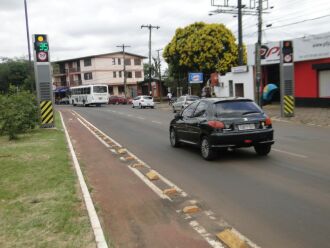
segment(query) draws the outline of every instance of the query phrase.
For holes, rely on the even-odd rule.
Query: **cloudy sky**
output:
[[[237,37],[237,18],[230,14],[220,14],[209,16],[210,11],[217,9],[211,6],[211,0],[27,0],[30,30],[30,34],[44,33],[49,35],[51,60],[57,60],[118,51],[117,45],[125,44],[132,47],[126,49],[127,52],[148,56],[148,29],[141,29],[141,25],[152,24],[161,28],[152,30],[152,54],[156,57],[156,49],[164,48],[174,35],[176,28],[185,26],[198,21],[203,21],[207,23],[224,23]],[[269,0],[269,6],[274,6],[263,16],[264,24],[263,41],[272,41],[300,37],[312,34],[316,34],[330,31],[330,0]],[[0,0],[0,57],[27,57],[27,46],[24,7],[24,0]],[[257,16],[244,16],[243,21],[244,43],[253,45],[257,40]],[[237,4],[237,0],[228,0],[233,5]],[[214,0],[215,3],[221,4],[224,0]],[[250,0],[241,0],[246,4]],[[265,28],[270,23],[271,27]]]

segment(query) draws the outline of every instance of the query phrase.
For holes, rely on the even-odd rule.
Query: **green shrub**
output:
[[[16,139],[18,134],[23,133],[29,130],[34,128],[37,124],[38,120],[38,110],[36,98],[33,94],[25,91],[14,93],[12,92],[7,95],[0,95],[0,135],[8,135],[9,139]]]

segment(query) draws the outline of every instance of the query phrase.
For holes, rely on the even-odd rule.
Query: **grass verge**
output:
[[[57,113],[56,124],[57,129],[39,129],[20,136],[18,140],[8,141],[8,137],[0,137],[0,248],[13,247],[96,247],[93,234],[85,206],[81,196],[76,176],[70,160],[66,142],[59,115]]]

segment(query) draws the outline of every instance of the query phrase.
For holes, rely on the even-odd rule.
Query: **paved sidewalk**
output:
[[[303,124],[313,126],[330,127],[330,108],[319,108],[295,107],[295,116],[289,118],[281,117],[281,112],[279,104],[272,104],[270,105],[263,106],[263,110],[274,120],[280,121],[284,121]],[[159,108],[170,111],[173,109],[168,105],[168,103],[158,103],[156,107]]]

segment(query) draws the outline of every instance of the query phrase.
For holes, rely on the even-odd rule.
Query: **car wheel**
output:
[[[139,106],[141,110],[143,108],[140,102]]]
[[[204,136],[201,141],[200,145],[201,153],[202,157],[206,160],[211,160],[215,158],[215,152],[211,147],[211,145],[209,141],[208,137]]]
[[[132,106],[133,109],[135,107],[133,103]]]
[[[180,145],[180,141],[179,143],[178,138],[175,130],[173,129],[175,128],[171,128],[170,131],[170,142],[172,147],[179,147]]]
[[[176,111],[173,105],[173,113],[176,113]]]
[[[266,156],[271,150],[271,145],[256,145],[255,147],[254,145],[255,152],[260,156]]]

